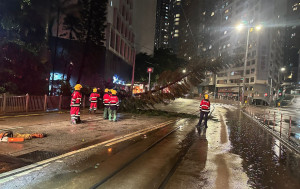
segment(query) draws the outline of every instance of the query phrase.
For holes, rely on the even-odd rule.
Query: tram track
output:
[[[154,142],[145,149],[129,160],[125,162],[122,166],[118,168],[104,178],[99,181],[92,186],[91,189],[95,189],[103,186],[104,187],[105,183],[115,178],[123,171],[128,168],[130,169],[130,166],[140,160],[142,157],[147,155],[147,153],[151,153],[150,151],[154,148],[159,146],[160,145],[164,146],[163,141],[164,141],[168,139],[178,131],[182,129],[182,125],[179,125]],[[175,172],[177,168],[184,158],[193,142],[195,138],[194,135],[195,137],[194,129],[193,129],[187,132],[187,134],[181,142],[180,146],[180,151],[175,155],[176,157],[176,161],[171,165],[171,169],[165,174],[165,176],[160,183],[158,187],[159,188],[161,189],[165,187],[169,180]]]

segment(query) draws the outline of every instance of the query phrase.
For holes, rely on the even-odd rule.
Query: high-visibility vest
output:
[[[210,112],[210,102],[207,100],[202,100],[200,104],[200,110],[204,112]]]
[[[97,98],[101,97],[100,96],[99,94],[95,93],[91,93],[90,98],[91,103],[97,103]]]
[[[110,95],[106,93],[105,95],[104,93],[103,100],[103,104],[105,105],[109,105],[110,103]]]
[[[111,96],[110,99],[110,106],[119,106],[119,100],[117,96]]]
[[[70,106],[73,107],[80,107],[82,96],[80,92],[78,91],[74,91],[71,96],[71,101]]]

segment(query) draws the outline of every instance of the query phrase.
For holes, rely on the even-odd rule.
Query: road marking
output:
[[[142,130],[133,134],[131,134],[128,136],[124,138],[122,138],[116,141],[106,144],[105,146],[108,147],[121,142],[131,139],[138,136],[142,134],[144,134],[157,129],[160,128],[161,128],[172,123],[173,122],[175,121],[173,121],[169,122],[171,121],[164,123],[160,125],[150,128],[146,129],[143,132]]]
[[[26,166],[10,171],[0,174],[0,184],[2,184],[22,176],[27,174],[33,171],[38,170],[48,165],[52,162],[54,162],[63,158],[70,157],[74,156],[75,154],[89,150],[93,148],[103,146],[107,144],[122,140],[122,139],[129,138],[134,135],[138,133],[144,132],[148,130],[148,132],[152,129],[160,128],[175,122],[177,120],[169,120],[169,121],[159,124],[153,127],[140,130],[132,133],[102,142],[94,145],[90,146],[77,150],[66,153],[52,158],[48,159]]]
[[[25,117],[36,116],[44,115],[47,113],[43,113],[39,114],[31,114],[21,115],[7,116],[0,116],[0,119],[9,118],[21,117]]]

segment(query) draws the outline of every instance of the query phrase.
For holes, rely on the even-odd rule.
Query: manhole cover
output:
[[[60,154],[54,152],[44,151],[34,151],[32,152],[18,156],[18,158],[22,158],[34,161],[35,162],[41,161],[47,159],[60,155]]]

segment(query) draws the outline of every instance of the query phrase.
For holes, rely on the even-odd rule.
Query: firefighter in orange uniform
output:
[[[93,109],[95,114],[96,113],[97,107],[97,103],[98,99],[100,96],[97,92],[97,88],[94,88],[93,90],[93,94],[92,92],[89,99],[90,101],[90,106],[89,113],[93,112],[92,111]]]
[[[196,125],[200,127],[203,119],[204,117],[204,124],[206,129],[207,127],[207,125],[208,115],[210,111],[210,104],[209,97],[206,93],[204,96],[204,99],[201,101],[200,106],[200,119],[198,124]]]
[[[71,109],[70,111],[71,117],[71,124],[76,124],[81,122],[80,117],[80,109],[82,94],[80,92],[82,85],[78,84],[76,84],[74,88],[76,90],[72,93],[71,97],[71,101],[70,105]]]
[[[103,97],[104,110],[103,115],[103,119],[108,119],[110,108],[109,110],[110,99],[109,90],[107,87],[104,92],[105,92],[105,93]]]
[[[116,122],[117,120],[117,110],[119,106],[119,100],[117,96],[117,92],[116,90],[112,90],[111,92],[110,103],[109,120],[112,121]]]

